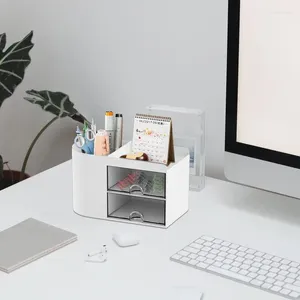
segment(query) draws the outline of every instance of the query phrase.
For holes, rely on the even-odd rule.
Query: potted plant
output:
[[[81,123],[88,120],[74,108],[74,104],[70,101],[69,96],[60,92],[53,92],[45,90],[41,91],[30,90],[26,92],[28,96],[23,98],[31,103],[39,105],[44,110],[53,114],[54,116],[38,133],[30,145],[24,160],[21,171],[10,170],[7,162],[3,160],[2,156],[0,154],[0,190],[29,177],[26,173],[26,168],[29,157],[34,146],[41,135],[49,126],[59,118],[68,117]],[[33,32],[31,32],[20,41],[13,44],[6,50],[4,50],[6,43],[6,33],[0,34],[0,108],[5,100],[9,98],[14,92],[16,88],[23,80],[26,68],[27,68],[31,61],[29,54],[34,45],[32,42]],[[8,170],[4,170],[4,165],[8,166]]]

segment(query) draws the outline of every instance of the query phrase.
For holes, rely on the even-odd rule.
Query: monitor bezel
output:
[[[237,121],[238,99],[238,86],[239,54],[239,44],[240,22],[240,0],[229,0],[228,5],[228,26],[227,49],[227,71],[226,94],[226,110],[225,133],[225,151],[249,157],[274,163],[300,169],[300,157],[293,155],[276,151],[255,146],[238,142],[237,141]]]

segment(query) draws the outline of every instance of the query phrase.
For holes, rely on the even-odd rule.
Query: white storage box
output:
[[[119,157],[132,151],[130,142],[108,156],[96,156],[81,153],[77,147],[73,145],[72,152],[73,178],[73,208],[76,213],[83,216],[122,222],[127,222],[165,228],[169,226],[188,211],[189,175],[189,153],[188,149],[182,148],[175,148],[175,163],[172,163],[167,166],[160,164],[134,160],[123,159]]]

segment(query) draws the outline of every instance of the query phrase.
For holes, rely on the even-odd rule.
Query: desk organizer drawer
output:
[[[166,198],[166,174],[157,172],[148,171],[117,167],[112,166],[108,166],[107,173],[108,174],[107,187],[108,191],[122,192],[122,193],[142,195],[153,197],[157,197]]]
[[[135,222],[139,222],[150,223],[154,224],[165,225],[165,206],[166,202],[163,200],[159,200],[134,196],[110,193],[110,191],[107,195],[107,218],[113,218],[124,219]]]

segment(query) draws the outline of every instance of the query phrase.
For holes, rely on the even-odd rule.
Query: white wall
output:
[[[227,1],[217,0],[80,0],[0,0],[0,32],[7,32],[9,44],[16,41],[33,29],[35,46],[31,53],[32,59],[23,83],[12,97],[6,101],[0,110],[0,153],[9,160],[12,168],[19,170],[27,148],[37,132],[51,118],[49,114],[22,99],[25,89],[41,89],[58,90],[68,94],[80,112],[89,118],[94,117],[99,125],[103,122],[104,110],[123,111],[126,123],[126,137],[130,139],[132,120],[135,113],[143,110],[146,105],[155,103],[200,108],[207,112],[207,174],[222,178],[223,168],[226,48],[227,12]],[[75,123],[66,119],[53,125],[42,137],[34,149],[28,168],[28,173],[34,174],[66,160],[70,158],[70,146],[73,140]]]

